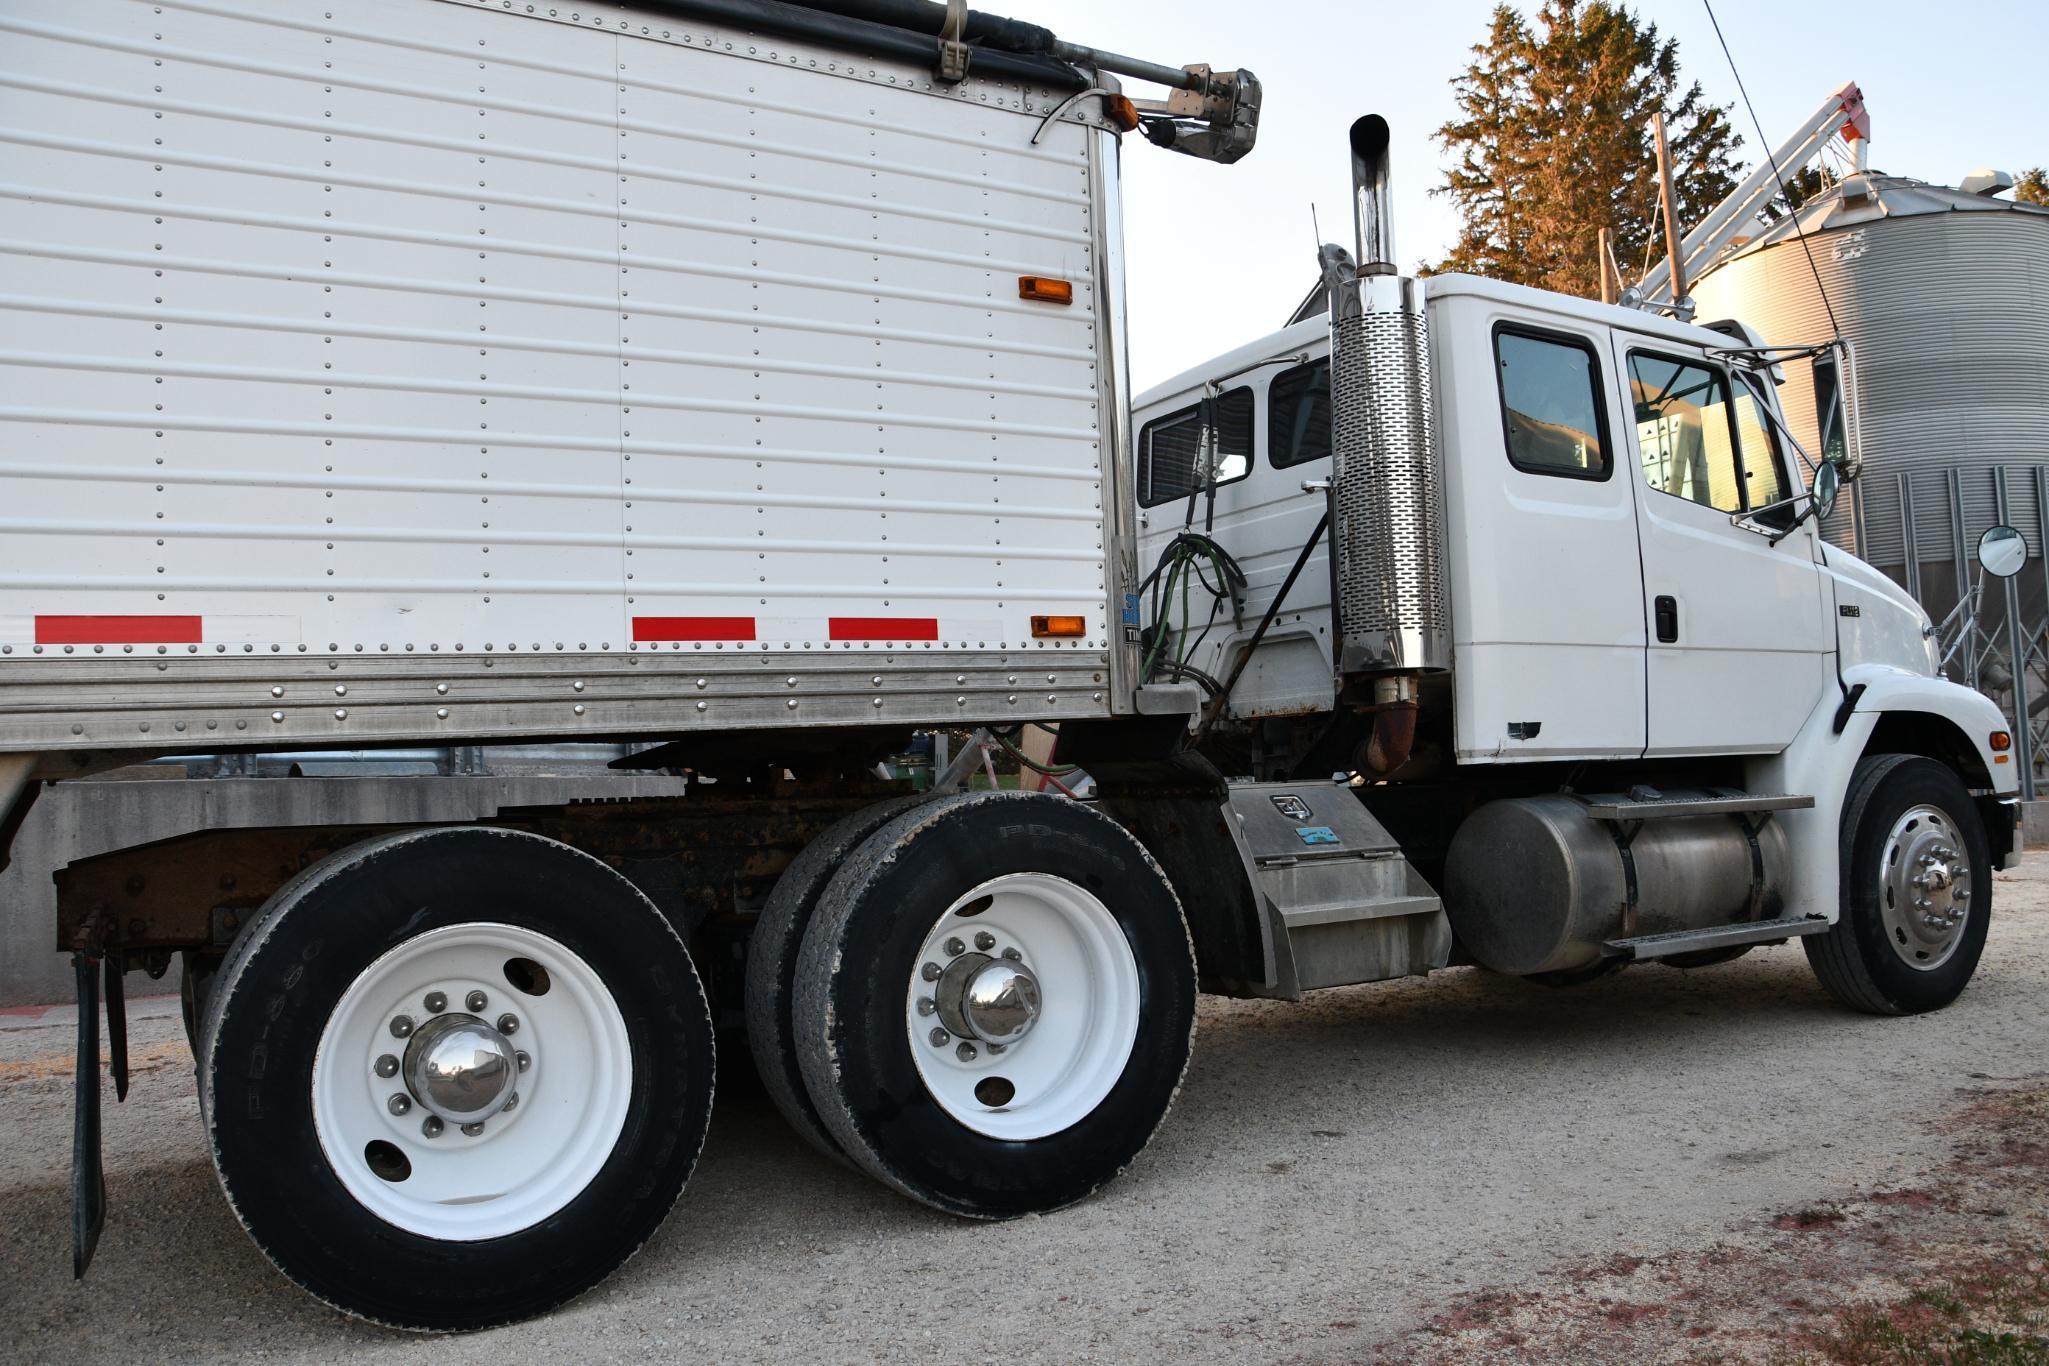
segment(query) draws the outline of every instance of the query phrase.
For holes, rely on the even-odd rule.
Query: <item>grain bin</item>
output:
[[[1938,619],[1957,600],[1977,535],[1999,519],[2018,526],[2039,562],[2049,517],[2049,210],[1897,176],[1859,172],[1757,233],[1702,276],[1692,289],[1702,318],[1740,317],[1773,343],[1824,342],[1833,332],[1828,306],[1854,354],[1862,475],[1825,529],[1831,541],[1854,550],[1913,590]],[[1792,430],[1810,450],[1816,449],[1813,374],[1804,364],[1788,366],[1782,398]],[[2023,572],[2024,620],[2038,618],[2045,580],[2041,563]]]

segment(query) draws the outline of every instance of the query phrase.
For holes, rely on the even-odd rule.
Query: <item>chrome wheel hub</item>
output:
[[[449,1124],[473,1124],[507,1107],[519,1070],[515,1051],[503,1032],[470,1014],[439,1014],[409,1037],[403,1064],[406,1084],[416,1101]]]
[[[1955,951],[1969,917],[1972,895],[1970,863],[1961,833],[1945,811],[1924,803],[1909,809],[1898,818],[1884,843],[1880,890],[1881,917],[1888,942],[1903,962],[1919,970],[1931,970],[1945,963]]]
[[[954,959],[939,976],[934,999],[938,1017],[951,1034],[1005,1047],[1023,1039],[1037,1022],[1042,1005],[1038,978],[1020,961],[970,951]]]

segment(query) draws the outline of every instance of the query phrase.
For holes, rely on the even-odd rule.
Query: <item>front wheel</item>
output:
[[[1843,815],[1840,919],[1830,931],[1802,939],[1815,975],[1839,1002],[1867,1013],[1894,1015],[1924,1012],[1946,1006],[1962,992],[1978,965],[1989,926],[1992,884],[1989,845],[1975,805],[1956,773],[1936,761],[1911,755],[1873,755],[1861,760],[1852,778]]]
[[[310,870],[276,894],[224,962],[208,999],[200,1064],[202,1105],[221,1184],[244,1227],[282,1273],[330,1305],[366,1319],[417,1330],[469,1330],[544,1313],[597,1283],[646,1242],[679,1195],[703,1143],[712,1098],[713,1038],[706,1001],[684,945],[653,904],[606,865],[560,843],[516,831],[472,828],[407,832],[354,846]]]
[[[840,1149],[871,1174],[914,1199],[959,1215],[999,1218],[1054,1209],[1080,1200],[1122,1170],[1142,1150],[1171,1105],[1191,1051],[1196,990],[1192,948],[1177,899],[1160,869],[1129,834],[1102,814],[1065,798],[1005,792],[935,801],[891,819],[857,848],[826,887],[805,936],[793,983],[794,1032],[807,1091]]]

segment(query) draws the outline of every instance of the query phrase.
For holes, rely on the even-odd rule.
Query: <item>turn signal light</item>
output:
[[[1133,102],[1123,94],[1109,94],[1104,97],[1104,113],[1110,123],[1122,131],[1128,132],[1136,129],[1139,124],[1139,114]]]
[[[1034,615],[1031,619],[1031,628],[1034,638],[1068,637],[1081,638],[1086,632],[1086,619],[1082,616],[1052,616]]]
[[[1025,276],[1019,278],[1019,291],[1021,299],[1067,305],[1073,302],[1073,284],[1067,280],[1045,277]]]
[[[2011,746],[2011,738],[2009,732],[2002,730],[1993,732],[1989,736],[1990,748],[1996,752],[2003,752],[2009,750]]]

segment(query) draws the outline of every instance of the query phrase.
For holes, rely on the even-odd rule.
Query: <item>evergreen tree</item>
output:
[[[1811,164],[1788,175],[1778,194],[1774,195],[1761,212],[1766,223],[1776,222],[1792,209],[1796,208],[1839,184],[1839,178],[1823,165]]]
[[[2013,193],[2017,201],[2049,207],[2049,170],[2039,166],[2021,172],[2016,181]]]
[[[1465,271],[1571,293],[1599,295],[1598,230],[1611,229],[1625,278],[1636,276],[1648,245],[1662,247],[1652,113],[1664,111],[1682,231],[1735,188],[1733,150],[1741,144],[1722,108],[1707,102],[1698,83],[1680,87],[1677,44],[1623,6],[1604,0],[1544,0],[1533,24],[1509,4],[1498,5],[1467,69],[1453,80],[1460,115],[1437,130],[1438,141],[1457,158],[1441,189],[1461,210],[1462,229],[1450,255],[1433,269]]]

